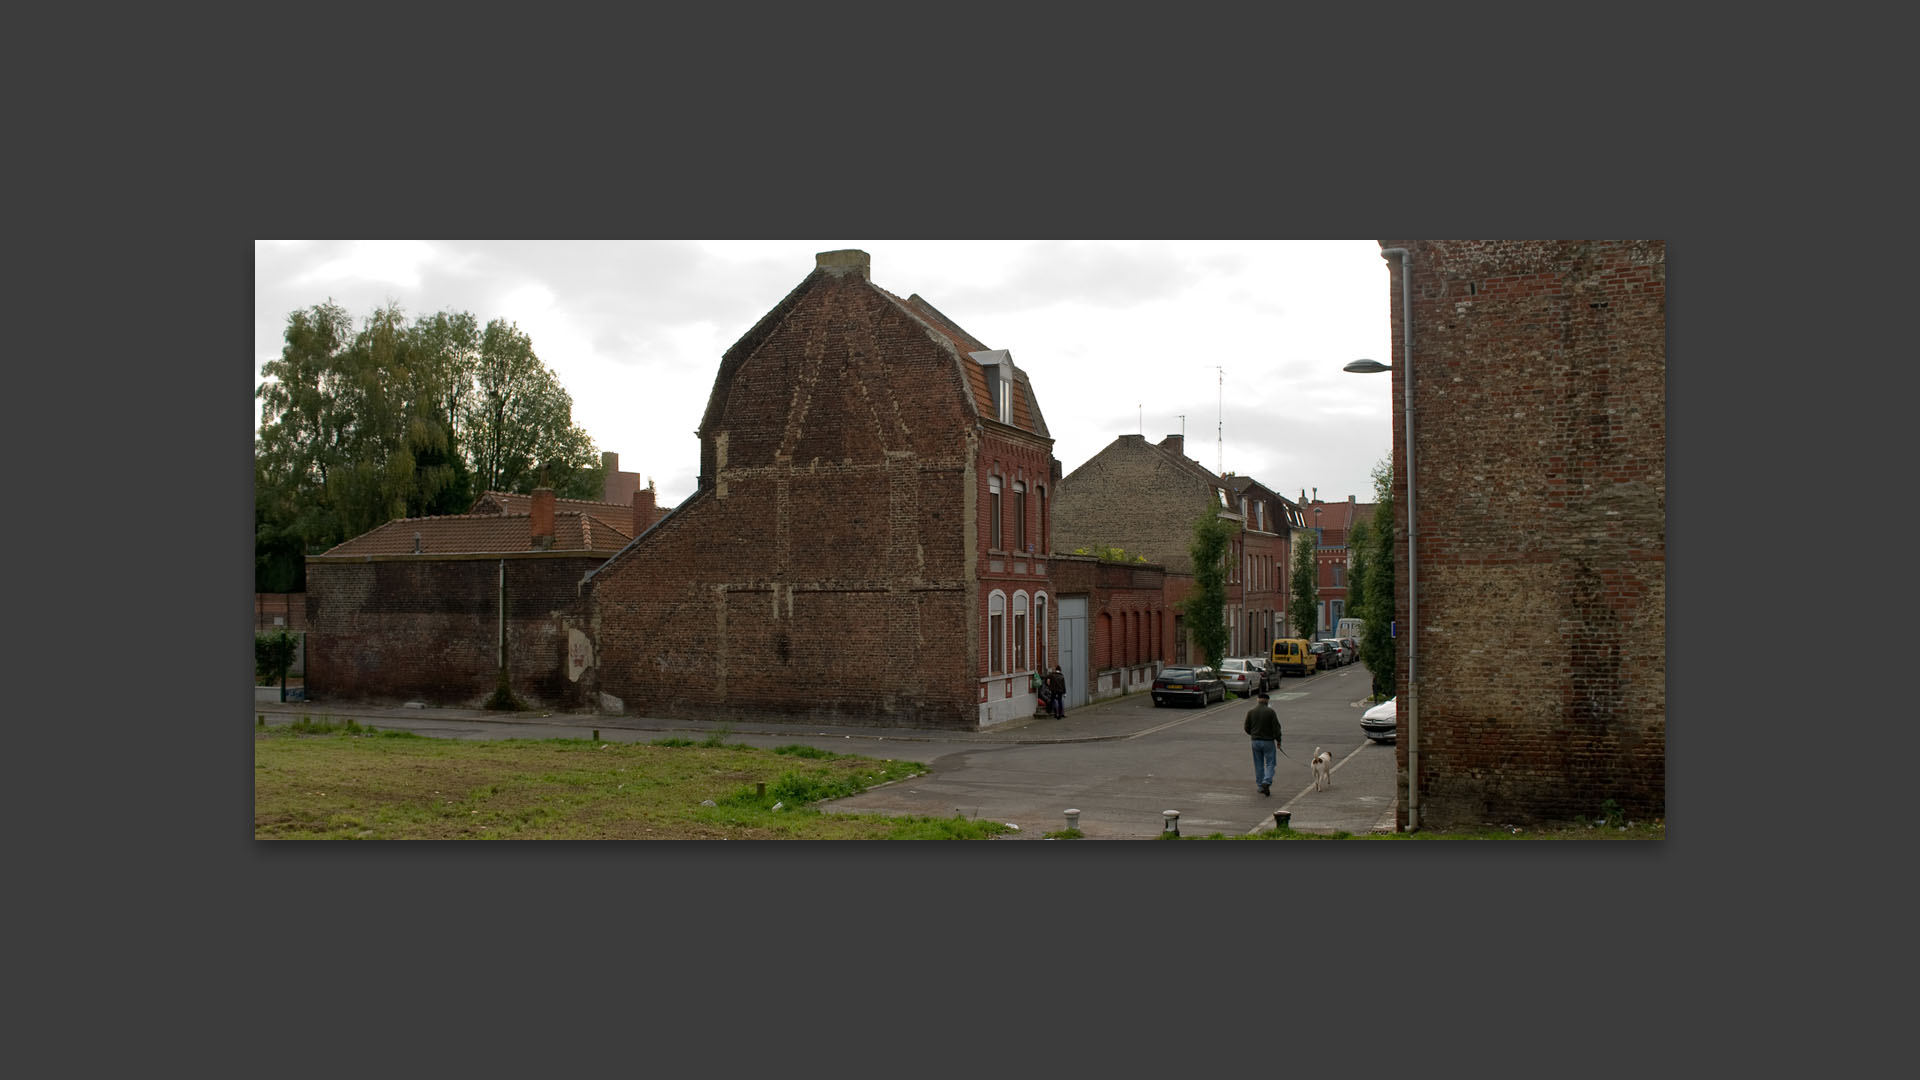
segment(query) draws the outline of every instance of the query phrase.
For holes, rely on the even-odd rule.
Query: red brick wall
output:
[[[1421,827],[1595,815],[1610,798],[1638,818],[1665,812],[1665,397],[1664,242],[1654,241],[1541,242],[1386,241],[1381,246],[1413,248],[1414,337]],[[1395,355],[1395,499],[1403,530],[1406,510],[1400,270],[1394,256],[1390,297]],[[1407,725],[1407,638],[1399,638],[1403,733]],[[1397,562],[1399,619],[1406,625],[1405,545]],[[1409,746],[1404,734],[1398,745],[1404,782]]]
[[[326,562],[309,559],[307,567],[309,622],[306,683],[309,700],[422,701],[451,706],[479,706],[494,692],[497,680],[501,559],[495,558],[445,559],[401,557]],[[506,557],[508,667],[513,691],[530,705],[568,707],[580,701],[577,687],[567,677],[568,626],[586,627],[586,608],[577,588],[583,576],[603,561],[597,557]]]
[[[619,699],[630,714],[719,719],[740,715],[825,723],[977,727],[983,692],[984,594],[976,568],[986,448],[966,403],[961,361],[858,275],[813,274],[724,357],[702,427],[702,489],[590,582],[598,667],[582,682]],[[1047,476],[1049,457],[993,451],[1035,477]],[[1028,572],[1027,591],[1046,582]]]

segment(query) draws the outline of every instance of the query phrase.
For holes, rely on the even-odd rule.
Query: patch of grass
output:
[[[702,747],[711,748],[718,748],[727,746],[727,739],[732,733],[732,727],[725,725],[721,725],[712,732],[708,737],[697,744]]]
[[[802,744],[793,744],[773,748],[772,753],[813,759],[828,760],[844,756],[833,752]]]
[[[466,741],[381,732],[347,723],[308,720],[303,724],[255,731],[255,829],[257,838],[408,839],[986,839],[1009,831],[1003,823],[820,813],[812,804],[927,771],[923,764],[840,755],[784,754],[742,745],[605,744],[581,739]]]
[[[1082,839],[1085,835],[1082,831],[1075,828],[1068,828],[1044,833],[1045,839],[1070,840]]]
[[[650,741],[650,745],[661,747],[690,747],[696,745],[693,740],[679,737],[669,737]]]

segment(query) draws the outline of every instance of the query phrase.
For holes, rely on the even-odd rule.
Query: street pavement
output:
[[[1078,809],[1078,827],[1089,839],[1154,839],[1167,830],[1166,810],[1179,810],[1178,828],[1182,836],[1239,835],[1272,830],[1275,810],[1287,810],[1296,832],[1393,832],[1396,772],[1394,747],[1368,742],[1358,727],[1370,677],[1358,664],[1288,681],[1271,692],[1285,732],[1271,797],[1259,795],[1253,784],[1251,753],[1240,723],[1253,702],[1232,697],[1203,709],[1155,708],[1144,692],[1073,708],[1065,718],[1022,718],[979,731],[790,724],[742,718],[732,723],[578,713],[517,712],[318,702],[255,702],[253,712],[271,725],[326,718],[438,737],[469,739],[598,737],[610,742],[645,742],[672,736],[701,739],[722,731],[729,742],[768,747],[799,743],[833,751],[928,763],[931,772],[819,806],[825,812],[955,815],[1014,823],[1026,839],[1066,828],[1066,809]],[[1335,757],[1329,790],[1315,791],[1306,761],[1318,744]]]

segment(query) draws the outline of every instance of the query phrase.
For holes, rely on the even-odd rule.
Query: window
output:
[[[1035,655],[1036,666],[1045,670],[1049,663],[1047,611],[1047,600],[1045,594],[1035,596],[1035,623],[1038,640]]]
[[[998,549],[1002,547],[1001,501],[1001,479],[997,476],[989,476],[990,504],[989,548]]]
[[[1014,599],[1013,622],[1012,630],[1013,662],[1011,670],[1017,672],[1028,670],[1027,658],[1028,654],[1027,641],[1028,628],[1027,597],[1025,593],[1016,593]]]
[[[1040,541],[1039,552],[1044,555],[1050,551],[1049,521],[1047,510],[1047,493],[1044,486],[1037,487]]]
[[[1014,533],[1013,550],[1020,552],[1028,551],[1030,546],[1027,539],[1026,516],[1026,487],[1023,482],[1015,481],[1012,488]]]
[[[1344,576],[1345,566],[1336,563],[1333,568],[1333,587],[1345,587]]]
[[[1004,617],[1005,599],[1002,593],[995,592],[989,595],[988,617],[989,629],[989,656],[988,669],[990,674],[996,674],[1004,671]]]

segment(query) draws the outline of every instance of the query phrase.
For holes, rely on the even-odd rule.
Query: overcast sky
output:
[[[903,298],[916,293],[991,348],[1007,350],[1032,381],[1064,471],[1069,474],[1121,434],[1144,434],[1151,442],[1184,430],[1188,455],[1204,466],[1251,476],[1284,496],[1371,499],[1370,469],[1391,451],[1390,377],[1344,373],[1341,366],[1356,357],[1390,361],[1390,276],[1376,241],[938,241],[822,240],[804,241],[256,241],[255,388],[265,363],[280,356],[288,314],[332,299],[359,321],[388,299],[399,302],[409,319],[449,309],[517,323],[574,399],[574,420],[623,468],[656,482],[661,506],[675,506],[693,491],[698,471],[698,427],[722,354],[807,275],[818,252],[853,247],[871,253],[873,282]]]

